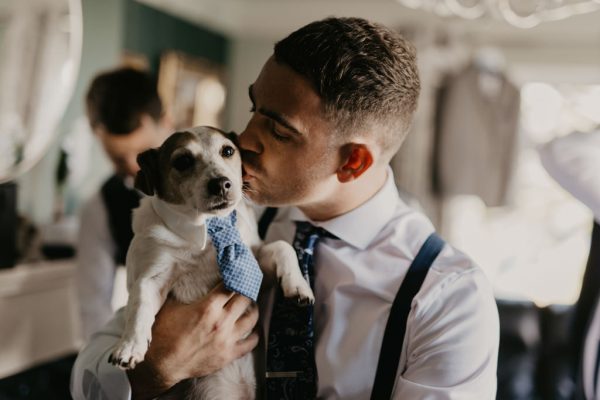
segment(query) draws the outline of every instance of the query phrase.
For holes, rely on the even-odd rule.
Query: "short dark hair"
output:
[[[158,122],[163,114],[162,104],[157,91],[157,85],[155,79],[147,73],[131,68],[121,68],[97,75],[93,80],[88,90],[86,98],[87,113],[92,129],[103,126],[109,134],[126,135],[140,127],[142,115],[147,114]]]
[[[417,105],[420,88],[420,83],[416,62],[416,52],[413,46],[399,34],[381,25],[358,18],[328,18],[305,25],[274,45],[274,61],[288,66],[311,82],[323,102],[326,117],[331,118],[339,132],[347,135],[372,128],[383,151],[391,157],[399,148],[409,128]]]

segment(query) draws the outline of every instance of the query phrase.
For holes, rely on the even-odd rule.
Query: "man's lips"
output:
[[[242,177],[243,181],[245,181],[249,179],[254,178],[253,171],[252,171],[247,167],[243,165],[242,168]]]

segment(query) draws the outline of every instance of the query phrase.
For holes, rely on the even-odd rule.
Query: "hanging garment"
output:
[[[506,204],[506,196],[513,165],[518,126],[520,102],[519,90],[502,75],[482,71],[474,66],[470,66],[448,82],[441,94],[437,134],[436,169],[436,179],[437,191],[444,196],[464,194],[478,195],[488,206],[501,206]]]

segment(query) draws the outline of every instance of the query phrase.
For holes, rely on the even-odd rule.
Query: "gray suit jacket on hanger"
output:
[[[437,187],[439,193],[443,195],[470,194],[479,196],[487,206],[500,206],[505,204],[508,185],[513,166],[519,118],[520,96],[519,90],[502,75],[495,75],[499,82],[499,87],[496,93],[490,95],[483,92],[480,86],[480,74],[484,73],[474,66],[470,66],[453,78],[443,90],[438,116],[436,169]]]

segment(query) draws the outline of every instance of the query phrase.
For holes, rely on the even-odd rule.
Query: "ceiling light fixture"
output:
[[[413,9],[421,9],[444,17],[453,16],[474,20],[487,16],[502,20],[513,26],[525,29],[534,27],[543,22],[561,20],[575,15],[588,13],[600,10],[600,0],[397,0],[400,4]]]

